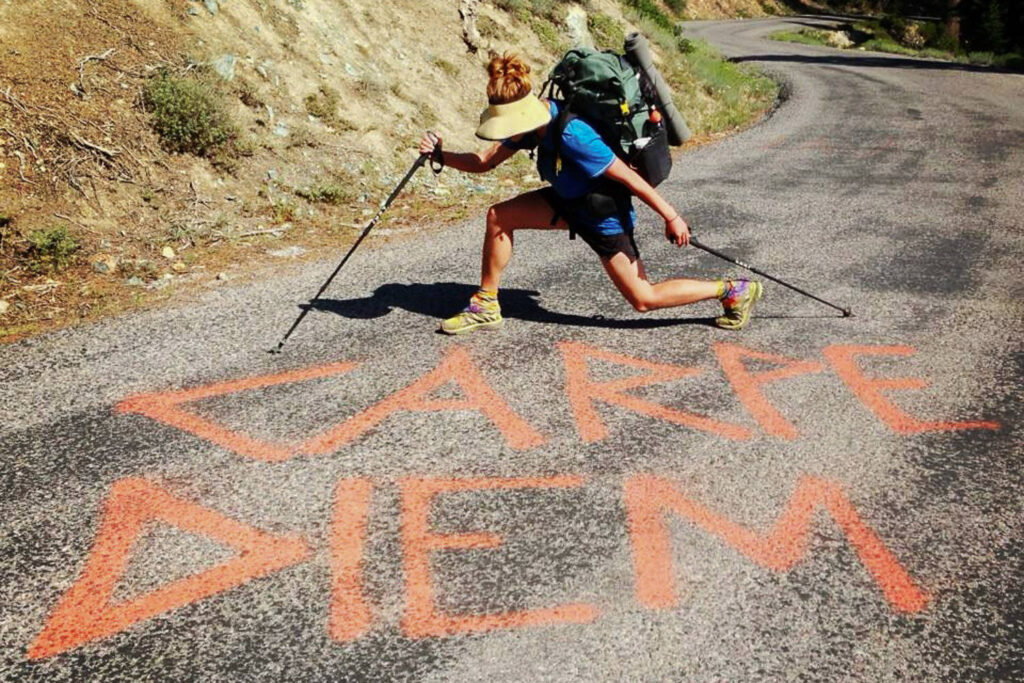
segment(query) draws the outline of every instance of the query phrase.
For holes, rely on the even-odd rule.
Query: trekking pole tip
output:
[[[852,310],[853,309],[842,309],[843,317],[845,318],[854,317]]]

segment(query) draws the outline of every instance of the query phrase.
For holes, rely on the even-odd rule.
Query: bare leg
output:
[[[493,206],[488,211],[485,237],[483,247],[481,274],[481,287],[490,290],[497,290],[504,270],[509,262],[512,254],[515,230],[524,229],[567,229],[567,224],[560,218],[553,226],[550,222],[555,212],[539,191],[532,191]]]
[[[651,284],[647,279],[643,264],[639,258],[632,263],[624,253],[619,253],[609,259],[602,259],[602,263],[608,275],[619,291],[636,310],[642,312],[662,308],[681,306],[699,301],[717,298],[719,294],[717,281],[689,279],[673,279]]]

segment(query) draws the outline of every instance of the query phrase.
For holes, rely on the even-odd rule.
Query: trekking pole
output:
[[[419,157],[387,198],[382,204],[376,215],[371,219],[355,242],[332,273],[323,284],[313,298],[309,301],[309,305],[305,307],[274,349],[269,350],[269,353],[280,353],[284,344],[313,307],[313,303],[318,300],[351,256],[415,173],[419,170],[430,157],[427,153],[419,156]]]
[[[739,266],[810,298],[842,312],[842,317],[853,317],[852,309],[842,307],[825,300],[797,287],[727,255],[703,244],[693,237],[690,237],[689,244],[705,251],[719,258],[731,263]]]

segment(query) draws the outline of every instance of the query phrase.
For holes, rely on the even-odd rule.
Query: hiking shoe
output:
[[[724,308],[724,315],[715,319],[716,325],[723,329],[738,330],[742,328],[749,322],[750,314],[755,303],[763,297],[763,287],[759,281],[737,280],[727,282],[730,289],[726,297],[721,300]]]
[[[440,331],[449,335],[456,335],[468,333],[480,329],[496,329],[502,326],[503,321],[500,311],[500,307],[496,301],[492,303],[481,301],[477,297],[473,297],[468,305],[462,312],[441,322]]]

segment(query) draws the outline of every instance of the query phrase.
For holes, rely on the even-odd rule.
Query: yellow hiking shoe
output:
[[[465,334],[480,329],[496,329],[501,327],[503,323],[499,305],[496,300],[489,301],[474,295],[471,299],[469,305],[460,313],[443,321],[440,327],[440,331],[449,335]]]
[[[727,294],[721,299],[724,309],[724,315],[715,319],[716,325],[721,328],[731,330],[740,330],[749,322],[751,312],[756,302],[763,297],[763,287],[760,282],[744,280],[727,281]]]

